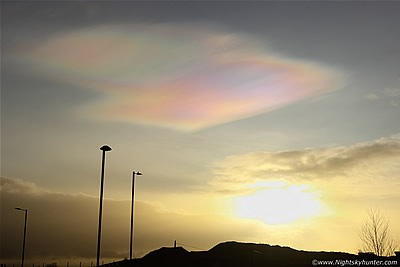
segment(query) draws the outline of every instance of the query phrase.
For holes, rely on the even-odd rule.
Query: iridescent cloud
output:
[[[210,30],[203,26],[152,25],[113,25],[92,27],[58,34],[32,44],[27,44],[17,50],[18,57],[25,65],[30,64],[34,70],[71,83],[73,85],[93,89],[108,96],[88,106],[88,110],[92,116],[115,120],[123,120],[165,126],[187,130],[195,130],[259,114],[302,99],[337,89],[342,81],[341,75],[328,67],[309,62],[286,58],[266,48],[264,44],[253,37],[224,31]]]

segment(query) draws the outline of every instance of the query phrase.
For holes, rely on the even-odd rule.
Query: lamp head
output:
[[[134,174],[139,175],[144,175],[140,172],[137,172],[133,171]]]
[[[22,211],[27,211],[27,209],[19,208],[21,207],[17,207],[14,209]]]
[[[110,147],[107,145],[103,145],[100,149],[100,150],[105,151],[111,151],[112,150],[111,147]]]

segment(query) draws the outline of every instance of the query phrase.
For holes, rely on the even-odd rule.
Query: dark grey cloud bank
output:
[[[1,241],[0,245],[1,259],[6,260],[19,260],[23,234],[23,213],[16,211],[15,207],[29,208],[28,218],[26,254],[27,261],[35,259],[43,260],[64,258],[89,260],[96,257],[98,210],[98,198],[82,194],[72,195],[46,191],[32,183],[15,178],[1,177]],[[228,217],[214,216],[205,216],[172,212],[166,209],[137,200],[135,208],[135,226],[134,253],[136,257],[141,256],[150,251],[165,246],[172,246],[174,240],[206,249],[222,241],[234,239],[241,240],[250,235],[255,235],[256,230],[251,222],[228,221]],[[130,201],[119,201],[106,199],[103,213],[102,258],[113,259],[120,259],[127,258],[129,254],[130,210]],[[213,225],[208,229],[206,225]]]

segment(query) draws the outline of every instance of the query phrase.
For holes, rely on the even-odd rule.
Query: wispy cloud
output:
[[[327,180],[339,177],[345,177],[351,179],[374,177],[376,180],[384,176],[395,177],[399,177],[400,173],[400,165],[397,163],[400,158],[400,136],[397,135],[389,138],[384,138],[371,142],[360,143],[348,147],[343,146],[324,148],[277,152],[259,152],[233,156],[228,157],[215,163],[214,167],[215,175],[215,180],[211,183],[227,188],[242,188],[247,185],[262,181],[271,181],[280,180],[295,183],[307,183],[319,180]]]
[[[90,88],[105,95],[103,99],[90,104],[88,108],[92,116],[114,120],[122,120],[159,125],[188,130],[194,130],[230,121],[248,117],[280,107],[299,100],[337,89],[341,85],[342,77],[338,72],[326,66],[302,60],[296,60],[285,57],[269,49],[261,42],[253,37],[227,31],[215,30],[199,25],[185,25],[114,25],[91,27],[73,31],[60,33],[34,43],[20,45],[16,49],[16,56],[19,62],[32,70],[80,87]]]
[[[400,88],[386,88],[384,91],[384,93],[386,96],[395,97],[399,97],[400,95]]]
[[[399,107],[400,105],[400,88],[386,88],[384,91],[384,95],[389,98],[390,98],[390,102],[392,106]]]
[[[374,100],[380,98],[376,95],[378,94],[370,93],[366,95],[366,98],[370,100]]]

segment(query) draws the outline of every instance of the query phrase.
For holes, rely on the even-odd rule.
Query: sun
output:
[[[313,193],[307,185],[288,185],[279,182],[277,183],[271,183],[276,187],[262,187],[254,193],[250,195],[240,196],[235,199],[236,215],[242,218],[249,218],[258,219],[267,224],[284,224],[291,223],[299,219],[311,218],[317,215],[321,212],[322,205],[315,192]],[[253,185],[249,187],[257,187],[259,186]]]

